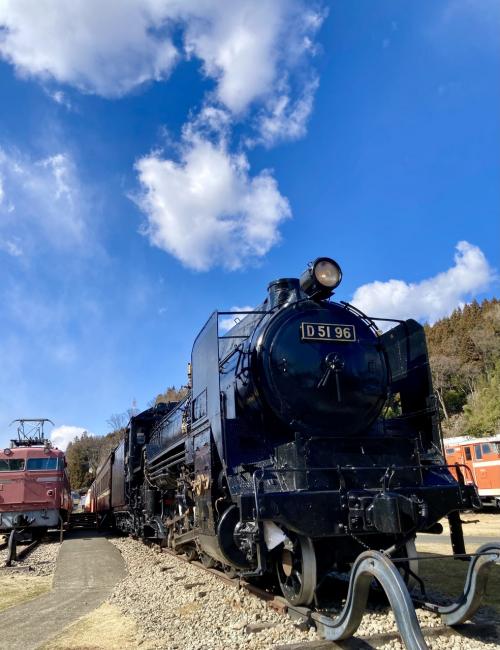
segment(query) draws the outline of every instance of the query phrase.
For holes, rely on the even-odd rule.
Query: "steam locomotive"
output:
[[[266,300],[254,310],[246,312],[214,312],[193,343],[187,396],[177,403],[159,404],[131,418],[125,438],[99,470],[91,490],[94,509],[111,518],[118,529],[151,540],[210,565],[218,563],[231,573],[247,577],[274,575],[290,604],[309,605],[327,574],[346,572],[360,553],[368,548],[386,551],[387,555],[409,558],[404,571],[408,580],[418,569],[413,559],[417,532],[441,533],[440,519],[448,515],[454,553],[465,552],[459,511],[473,507],[477,498],[474,486],[466,483],[458,467],[454,476],[445,465],[423,327],[414,320],[397,321],[383,334],[375,322],[348,303],[329,300],[343,277],[338,263],[323,256],[309,265],[300,278],[283,278],[269,283]],[[221,333],[219,317],[237,316],[231,330]]]

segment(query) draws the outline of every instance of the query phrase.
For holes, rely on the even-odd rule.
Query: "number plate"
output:
[[[305,322],[300,325],[301,340],[306,341],[328,341],[351,342],[356,341],[355,327],[351,325],[323,324],[313,323],[305,323]]]

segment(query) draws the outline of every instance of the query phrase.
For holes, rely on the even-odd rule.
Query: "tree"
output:
[[[500,432],[500,361],[498,361],[489,379],[485,378],[480,383],[476,392],[470,396],[464,410],[467,432],[471,435],[479,437],[493,435]]]
[[[500,360],[500,301],[495,298],[484,301],[480,304],[476,301],[454,311],[450,316],[425,327],[434,387],[438,398],[443,419],[443,428],[445,432],[466,432],[470,426],[474,430],[487,425],[484,420],[481,425],[476,413],[475,398],[479,390],[483,391],[491,381],[496,365]]]
[[[438,354],[430,358],[430,362],[432,370],[433,386],[438,398],[445,419],[449,420],[449,414],[446,402],[446,396],[452,389],[454,384],[453,379],[457,373],[460,365],[460,361],[457,357]]]
[[[184,398],[188,392],[188,388],[184,386],[178,389],[173,385],[166,389],[163,393],[158,394],[154,401],[154,405],[162,402],[166,403],[171,402],[177,402]]]
[[[129,417],[127,411],[122,413],[116,413],[111,415],[106,422],[110,427],[112,431],[120,430],[126,427]]]
[[[104,443],[104,438],[97,436],[92,436],[84,432],[81,437],[76,437],[74,441],[69,444],[66,451],[66,456],[70,481],[72,489],[83,489],[88,488],[94,479],[100,462],[101,451]]]
[[[497,360],[500,359],[500,304],[492,303],[489,307],[479,325],[474,328],[473,332],[475,343],[481,353],[484,372],[488,375],[494,370]]]

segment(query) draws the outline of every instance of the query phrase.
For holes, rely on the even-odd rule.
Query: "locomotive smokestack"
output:
[[[298,278],[282,278],[272,282],[268,285],[269,309],[271,310],[277,307],[279,308],[287,303],[294,302],[300,299],[300,286]]]

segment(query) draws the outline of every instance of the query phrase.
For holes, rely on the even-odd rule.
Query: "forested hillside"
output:
[[[72,489],[77,490],[88,488],[95,478],[97,468],[100,464],[118,444],[123,434],[124,429],[118,429],[103,436],[95,436],[85,433],[79,437],[77,436],[74,441],[69,443],[66,452],[70,481]]]
[[[500,302],[497,298],[480,303],[474,302],[454,311],[451,316],[443,319],[430,326],[426,326],[426,333],[431,363],[434,386],[439,401],[442,418],[443,432],[445,436],[467,435],[485,436],[500,432]]]

